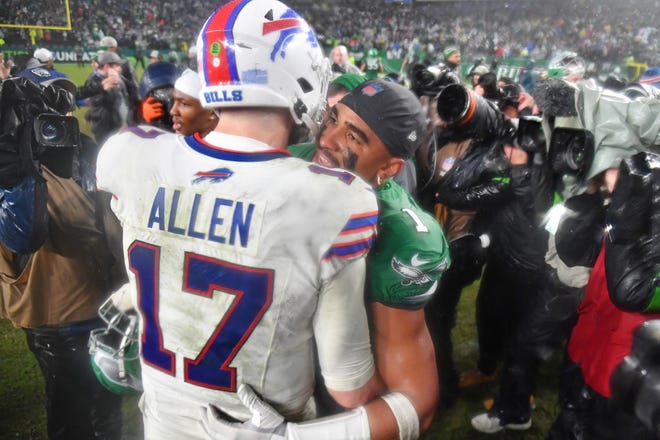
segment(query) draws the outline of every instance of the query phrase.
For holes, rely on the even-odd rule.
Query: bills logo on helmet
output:
[[[286,58],[286,48],[296,35],[302,33],[307,33],[307,39],[313,47],[317,47],[318,43],[314,34],[305,21],[294,11],[289,8],[278,20],[268,21],[263,24],[262,31],[262,35],[267,35],[273,32],[280,32],[280,35],[271,52],[270,58],[273,62],[278,54],[283,58]],[[272,9],[265,17],[272,20]]]

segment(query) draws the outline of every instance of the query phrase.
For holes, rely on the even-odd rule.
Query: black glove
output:
[[[658,273],[660,269],[660,222],[660,157],[651,153],[640,153],[622,162],[618,179],[607,214],[607,221],[610,229],[606,243],[605,263],[608,289],[611,300],[616,306],[625,310],[639,312],[656,312],[660,306],[659,278]]]
[[[566,200],[564,204],[569,213],[562,217],[555,235],[555,243],[558,255],[565,264],[572,267],[577,266],[593,267],[602,245],[603,233],[605,218],[604,200],[600,194],[588,194],[584,193]]]
[[[606,221],[610,228],[608,236],[612,243],[628,243],[649,232],[651,208],[652,173],[646,158],[646,153],[639,153],[623,161],[619,168],[619,174],[607,212]]]

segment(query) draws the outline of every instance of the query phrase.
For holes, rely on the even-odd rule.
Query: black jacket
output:
[[[133,124],[133,108],[129,103],[127,91],[122,81],[120,86],[106,91],[103,89],[102,82],[104,78],[99,73],[93,73],[88,78],[78,96],[80,98],[89,98],[89,109],[85,115],[85,119],[91,123],[91,130],[98,144],[102,145],[108,137],[116,132],[125,124]]]
[[[438,191],[438,200],[453,209],[476,210],[479,231],[488,233],[490,240],[489,254],[513,268],[519,267],[534,270],[545,266],[544,258],[547,248],[547,233],[542,225],[544,216],[552,203],[552,191],[547,168],[543,161],[530,159],[529,163],[524,165],[510,165],[503,154],[499,142],[474,143],[470,150],[452,169]]]

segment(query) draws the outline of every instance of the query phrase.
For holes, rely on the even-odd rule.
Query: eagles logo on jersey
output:
[[[437,275],[441,275],[448,267],[449,265],[446,259],[436,266],[427,271],[422,269],[421,266],[429,261],[419,258],[419,254],[414,254],[409,265],[407,265],[396,257],[393,258],[391,263],[394,270],[405,279],[400,283],[404,286],[417,285],[423,285],[434,281],[437,279]]]
[[[447,243],[439,223],[428,213],[418,206],[412,197],[397,183],[391,180],[380,187],[377,192],[380,219],[378,226],[378,238],[368,257],[367,284],[369,299],[374,302],[380,302],[394,308],[413,309],[420,309],[430,300],[444,271],[448,269],[451,262]]]

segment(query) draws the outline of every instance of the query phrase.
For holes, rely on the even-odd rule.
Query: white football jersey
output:
[[[113,193],[113,208],[123,226],[125,256],[134,298],[141,315],[141,352],[145,418],[176,425],[191,438],[202,406],[212,403],[236,418],[245,420],[251,415],[236,397],[237,383],[247,383],[285,415],[293,419],[313,417],[309,404],[314,384],[314,338],[320,350],[321,368],[329,388],[346,391],[358,388],[372,376],[374,368],[368,339],[358,336],[366,324],[363,301],[363,279],[357,280],[353,291],[332,292],[335,307],[324,308],[319,300],[326,287],[362,260],[375,237],[377,209],[374,193],[366,183],[349,172],[328,169],[292,157],[255,140],[213,132],[204,139],[175,135],[142,125],[112,137],[100,151],[97,167],[98,188]],[[351,362],[349,366],[338,370],[323,364],[325,358]]]

